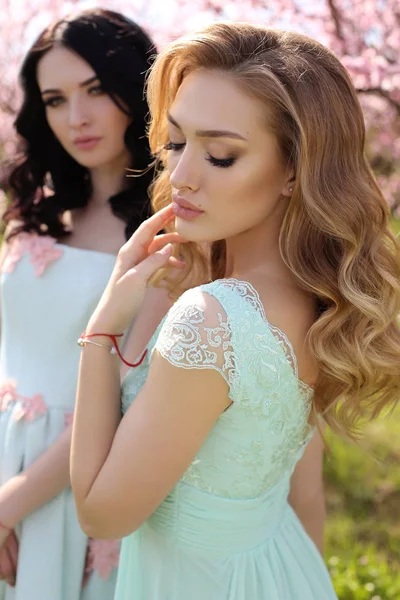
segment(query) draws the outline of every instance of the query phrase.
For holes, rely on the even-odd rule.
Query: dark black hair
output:
[[[69,234],[61,219],[64,211],[85,206],[90,198],[92,187],[88,170],[72,158],[63,148],[49,127],[37,80],[37,65],[41,58],[57,44],[73,51],[85,60],[95,71],[105,92],[110,96],[120,109],[133,118],[125,133],[125,144],[132,155],[132,168],[143,172],[141,176],[128,177],[126,189],[108,199],[114,214],[126,223],[125,233],[128,238],[138,226],[151,213],[147,190],[153,176],[152,162],[146,134],[148,107],[144,91],[146,73],[156,53],[155,45],[150,38],[137,24],[116,12],[99,9],[85,11],[60,21],[43,31],[27,54],[20,72],[20,79],[24,95],[22,107],[15,121],[15,126],[22,143],[22,156],[10,176],[9,183],[13,202],[4,217],[6,222],[16,219],[22,223],[16,230],[50,235],[58,239]],[[48,184],[55,194],[45,197],[44,188]]]

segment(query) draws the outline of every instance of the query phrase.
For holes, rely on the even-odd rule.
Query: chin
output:
[[[175,228],[176,232],[188,241],[198,243],[208,242],[210,243],[222,238],[210,235],[209,227],[204,223],[199,222],[201,218],[194,220],[186,220],[179,217],[175,217]]]
[[[111,163],[116,156],[105,156],[102,153],[94,151],[86,151],[88,152],[83,152],[72,154],[71,155],[80,165],[88,169],[95,169]]]

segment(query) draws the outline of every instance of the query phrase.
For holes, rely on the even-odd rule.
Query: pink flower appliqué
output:
[[[32,422],[39,416],[44,416],[47,411],[47,406],[42,395],[40,394],[35,394],[30,397],[23,396],[16,391],[16,382],[12,380],[9,380],[0,385],[0,409],[3,413],[13,401],[19,403],[13,415],[13,420],[18,421],[24,419],[28,422]]]
[[[89,539],[86,567],[86,572],[96,570],[102,580],[107,580],[113,569],[118,567],[120,548],[120,542],[117,540],[103,540]]]
[[[41,394],[36,394],[31,397],[21,397],[17,398],[21,401],[20,405],[16,410],[14,414],[14,420],[18,421],[24,418],[26,421],[31,422],[35,420],[39,416],[44,416],[47,411],[47,407]]]
[[[12,273],[25,252],[30,254],[30,261],[34,268],[34,273],[36,277],[42,275],[48,265],[62,256],[63,252],[60,248],[55,248],[56,240],[49,236],[42,236],[25,232],[22,232],[10,240],[10,244],[8,252],[3,264],[3,272],[8,273]]]
[[[8,408],[9,404],[17,400],[18,396],[16,389],[16,382],[12,380],[5,381],[0,387],[0,410],[3,412]]]

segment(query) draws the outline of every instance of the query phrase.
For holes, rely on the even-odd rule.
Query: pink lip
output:
[[[173,211],[176,216],[181,218],[185,220],[192,220],[198,217],[204,213],[204,212],[183,198],[177,195],[178,194],[173,194]]]
[[[74,145],[81,149],[90,149],[97,145],[97,143],[102,139],[99,137],[95,137],[83,136],[81,137],[75,138],[73,141]]]

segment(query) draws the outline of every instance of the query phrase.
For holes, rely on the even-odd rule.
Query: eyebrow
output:
[[[247,139],[241,135],[237,133],[229,131],[221,130],[199,130],[195,132],[197,137],[204,137],[215,138],[224,137],[243,140],[247,142]],[[171,114],[168,114],[168,121],[177,128],[182,131],[182,129],[176,120],[172,116]]]
[[[84,88],[82,87],[86,87],[92,83],[99,80],[99,78],[96,74],[88,79],[79,84],[79,87]],[[42,95],[52,93],[58,93],[62,90],[58,89],[46,89],[41,92]]]

